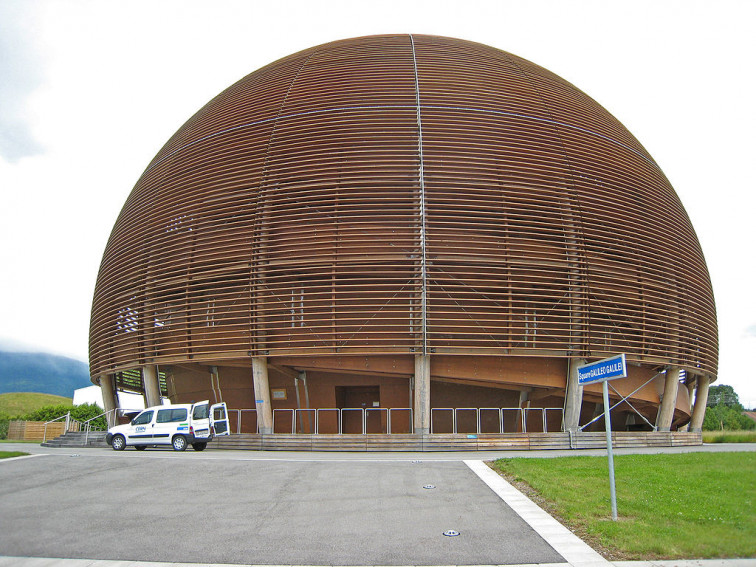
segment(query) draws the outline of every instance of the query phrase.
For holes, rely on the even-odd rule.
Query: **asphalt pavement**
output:
[[[2,528],[0,532],[0,556],[56,557],[142,561],[248,564],[321,565],[466,565],[559,563],[565,560],[462,461],[296,461],[217,459],[190,452],[179,454],[156,451],[114,453],[102,449],[70,454],[49,454],[0,464],[0,501],[2,505]]]
[[[56,449],[17,443],[0,445],[1,449],[27,451],[33,456],[0,460],[0,567],[83,567],[213,565],[532,565],[597,567],[610,564],[492,471],[482,461],[507,456],[605,455],[604,451],[581,451],[446,453],[297,453],[232,451],[176,452],[165,450]],[[754,567],[756,561],[747,559],[724,562],[638,562],[637,567]],[[756,443],[615,451],[643,453],[737,450],[756,451]]]

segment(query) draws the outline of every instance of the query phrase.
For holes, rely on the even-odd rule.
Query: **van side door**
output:
[[[157,414],[153,428],[153,442],[156,444],[171,444],[174,435],[178,433],[185,435],[189,433],[189,425],[187,408],[183,407],[175,408],[170,406],[166,406],[157,410]]]
[[[134,444],[147,444],[151,443],[153,433],[152,432],[152,422],[154,410],[146,410],[141,413],[130,422],[130,426],[126,434],[127,438],[127,443]]]

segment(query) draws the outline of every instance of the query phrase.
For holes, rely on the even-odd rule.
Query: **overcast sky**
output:
[[[699,236],[713,280],[720,330],[720,383],[733,385],[746,405],[756,406],[756,373],[752,362],[756,349],[756,221],[756,113],[754,80],[756,3],[750,0],[589,2],[563,1],[309,1],[241,2],[0,0],[0,345],[55,352],[86,360],[91,299],[100,259],[117,214],[138,177],[162,144],[201,106],[239,78],[272,61],[305,48],[333,40],[380,33],[437,34],[481,42],[531,60],[569,80],[612,112],[654,156],[678,193]]]

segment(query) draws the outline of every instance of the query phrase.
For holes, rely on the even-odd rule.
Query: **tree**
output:
[[[710,387],[707,402],[707,407],[722,405],[729,407],[734,407],[739,408],[742,412],[742,407],[739,402],[739,398],[733,387],[728,385],[716,385]]]
[[[748,430],[756,428],[756,422],[744,415],[742,406],[739,402],[739,398],[732,386],[725,385],[710,386],[705,417],[701,428],[708,431],[717,430]]]

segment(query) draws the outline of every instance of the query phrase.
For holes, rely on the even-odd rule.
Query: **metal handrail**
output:
[[[43,443],[46,442],[46,436],[47,426],[51,423],[57,422],[63,419],[66,419],[66,424],[64,428],[64,434],[70,431],[73,424],[77,424],[80,431],[81,422],[75,418],[71,418],[70,411],[64,415],[60,416],[56,419],[45,422],[44,426],[43,439]]]
[[[106,431],[110,423],[109,414],[113,413],[114,417],[118,409],[113,409],[104,412],[98,415],[83,422],[81,422],[81,426],[84,426],[85,430],[85,446],[88,442],[88,437],[91,430],[91,423],[92,421],[106,415]],[[101,431],[101,428],[96,430]]]

